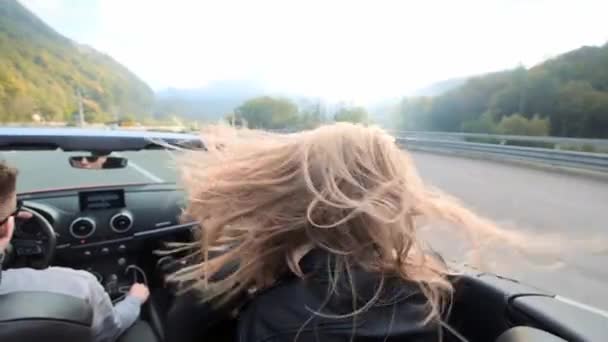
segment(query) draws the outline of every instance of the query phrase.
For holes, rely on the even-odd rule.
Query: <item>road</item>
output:
[[[500,163],[414,152],[413,157],[421,175],[429,183],[461,199],[468,207],[485,216],[492,219],[505,228],[528,231],[541,234],[556,233],[568,241],[593,238],[597,243],[599,234],[608,239],[608,183],[574,176],[548,172]],[[21,192],[37,189],[84,185],[97,185],[142,182],[176,181],[175,163],[172,155],[164,151],[150,151],[123,153],[129,160],[129,167],[117,170],[81,170],[70,168],[66,152],[23,152],[1,152],[0,157],[19,167],[20,175],[18,187]],[[564,265],[556,269],[545,267],[498,247],[483,256],[491,267],[490,271],[513,277],[527,283],[608,310],[608,256],[591,255],[585,246],[578,246],[574,251],[564,251]],[[433,246],[452,259],[462,259],[463,248],[454,243],[454,237],[441,233],[430,236]]]
[[[85,185],[101,185],[148,182],[173,182],[177,179],[175,168],[174,156],[171,152],[159,150],[150,151],[126,152],[119,154],[113,154],[113,156],[122,156],[128,158],[128,166],[123,169],[89,170],[76,169],[71,167],[68,160],[70,156],[83,155],[83,153],[71,153],[56,151],[30,151],[4,152],[0,153],[0,158],[19,168],[19,175],[17,187],[19,192],[24,192],[43,189],[80,186]]]
[[[539,234],[556,234],[566,242],[577,241],[576,247],[563,251],[564,264],[557,268],[549,267],[554,265],[541,264],[498,247],[482,256],[489,259],[490,271],[513,277],[521,281],[588,304],[608,309],[608,255],[592,255],[586,246],[597,245],[600,239],[608,243],[608,183],[581,177],[543,171],[505,164],[464,158],[414,152],[413,157],[423,179],[434,186],[459,198],[470,208],[480,214],[493,220],[506,229],[514,229]],[[453,246],[453,236],[446,238],[442,233],[432,238],[440,251],[458,260],[460,249]]]

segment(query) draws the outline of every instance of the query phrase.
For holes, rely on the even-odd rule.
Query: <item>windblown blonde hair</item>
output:
[[[304,278],[298,262],[311,249],[322,249],[335,256],[334,271],[348,273],[354,267],[416,283],[428,300],[429,307],[428,320],[439,318],[443,309],[450,299],[453,289],[447,278],[449,271],[442,262],[428,252],[418,233],[418,219],[437,219],[454,223],[474,241],[479,241],[485,237],[513,237],[465,208],[452,199],[425,186],[407,153],[396,144],[394,138],[379,128],[343,123],[338,123],[299,133],[284,135],[219,126],[209,127],[201,134],[208,151],[188,153],[182,161],[183,181],[190,199],[184,215],[200,221],[203,227],[200,248],[201,262],[175,273],[176,280],[189,281],[197,288],[204,288],[207,300],[217,298],[228,300],[244,291],[267,288],[288,272]],[[236,271],[222,279],[213,279],[216,273],[229,263],[238,263]],[[214,256],[208,254],[214,250],[222,250],[221,254]]]

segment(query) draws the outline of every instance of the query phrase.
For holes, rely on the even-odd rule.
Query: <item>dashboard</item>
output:
[[[184,222],[180,219],[185,202],[185,193],[174,184],[159,184],[109,186],[80,189],[68,189],[20,194],[26,208],[38,214],[39,220],[30,220],[22,222],[15,231],[13,242],[34,241],[43,246],[48,238],[43,232],[42,226],[48,222],[55,236],[52,265],[68,267],[87,270],[95,275],[111,294],[118,291],[117,286],[122,282],[129,282],[124,277],[124,270],[131,265],[141,264],[142,257],[151,254],[150,245],[176,233],[190,232],[199,225],[195,222]],[[16,254],[24,259],[39,252],[40,246],[19,244]],[[38,265],[42,268],[49,265]],[[108,285],[109,280],[114,282]]]

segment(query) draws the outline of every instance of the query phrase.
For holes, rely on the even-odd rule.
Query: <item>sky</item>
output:
[[[516,67],[520,64],[531,66],[558,54],[586,45],[601,45],[608,41],[608,1],[602,0],[426,0],[422,1],[356,0],[239,0],[19,0],[26,6],[63,35],[108,54],[126,66],[156,90],[167,88],[198,88],[220,80],[245,80],[258,83],[270,90],[303,95],[362,102],[403,95],[438,81]]]

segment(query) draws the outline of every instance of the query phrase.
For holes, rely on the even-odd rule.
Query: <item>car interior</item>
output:
[[[166,242],[188,241],[199,226],[196,222],[180,223],[179,218],[184,199],[183,191],[172,184],[147,184],[87,189],[76,189],[24,194],[20,198],[25,201],[27,210],[34,214],[33,219],[20,223],[12,242],[13,250],[10,267],[25,267],[44,268],[49,264],[87,270],[95,275],[112,299],[120,299],[134,281],[145,282],[151,289],[152,295],[142,311],[142,319],[123,336],[121,341],[163,341],[165,320],[171,295],[164,282],[164,257],[156,255],[155,251],[163,249]],[[462,337],[469,341],[593,341],[605,331],[607,317],[561,300],[556,296],[495,275],[470,273],[455,279],[457,293],[448,324],[458,335],[446,330],[446,341],[457,341]],[[73,336],[73,340],[84,341],[92,318],[90,308],[84,303],[67,296],[45,293],[31,294],[0,295],[0,340],[5,341],[34,340],[43,335],[53,341],[52,336]]]
[[[18,195],[26,210],[33,214],[33,218],[18,223],[4,268],[30,267],[42,269],[51,265],[86,270],[94,274],[112,299],[117,301],[124,296],[133,282],[143,282],[149,286],[152,296],[143,306],[140,320],[123,335],[119,341],[153,342],[166,340],[167,316],[175,294],[164,279],[176,261],[173,256],[159,255],[157,251],[165,249],[168,242],[189,242],[201,228],[198,223],[185,220],[180,216],[185,203],[185,192],[176,183],[144,183],[136,184],[86,187],[27,192]],[[471,270],[453,279],[456,291],[449,318],[444,326],[444,341],[493,341],[500,342],[605,341],[608,329],[608,315],[604,312],[494,274],[482,273]],[[49,293],[14,293],[0,296],[0,340],[4,342],[41,340],[50,341],[64,340],[67,336],[74,341],[91,341],[92,311],[86,302],[67,296]],[[225,337],[225,330],[208,338],[215,341]]]

